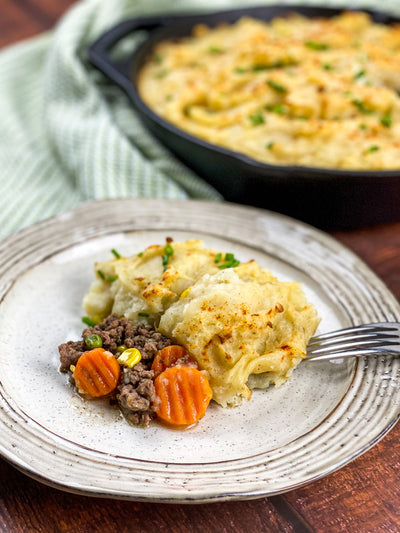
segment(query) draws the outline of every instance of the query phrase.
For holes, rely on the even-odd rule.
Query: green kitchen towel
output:
[[[110,83],[87,62],[87,47],[103,32],[126,17],[166,14],[188,13],[276,3],[272,0],[260,2],[252,0],[170,0],[165,3],[158,0],[85,0],[74,5],[53,31],[20,43],[0,52],[0,112],[2,123],[0,131],[0,239],[23,227],[89,200],[122,197],[197,198],[219,201],[222,196],[175,158],[147,132],[128,100],[121,90]],[[350,2],[324,0],[324,6],[374,8],[377,2],[364,0]],[[400,0],[387,0],[379,6],[400,15]],[[323,2],[301,0],[299,4],[319,5]],[[280,3],[296,4],[295,0]]]

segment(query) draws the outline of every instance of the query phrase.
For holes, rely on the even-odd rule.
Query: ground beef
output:
[[[146,426],[156,417],[154,409],[154,403],[156,399],[156,395],[153,380],[154,376],[154,372],[148,369],[146,365],[140,362],[131,369],[125,367],[121,375],[120,383],[118,387],[117,400],[122,411],[127,419],[135,425]]]
[[[116,314],[112,314],[100,323],[93,327],[86,328],[82,334],[82,341],[75,342],[70,341],[59,346],[60,360],[61,364],[60,369],[63,372],[69,371],[70,365],[75,365],[81,355],[85,351],[89,350],[85,343],[85,339],[92,334],[97,334],[102,338],[103,344],[103,348],[116,355],[118,346],[124,345],[128,348],[137,348],[141,353],[142,359],[148,361],[152,360],[157,352],[166,346],[171,345],[171,340],[156,331],[152,326],[142,323],[134,323],[124,317],[118,318]]]
[[[172,341],[147,324],[141,323],[134,323],[124,317],[118,318],[116,314],[112,314],[96,326],[87,328],[82,332],[82,341],[69,341],[59,346],[60,360],[60,371],[65,372],[70,370],[71,365],[75,365],[82,354],[90,349],[86,346],[85,339],[92,334],[97,334],[102,338],[103,348],[113,353],[117,358],[120,354],[116,349],[123,344],[127,348],[137,348],[141,353],[142,360],[132,369],[123,367],[116,393],[116,400],[127,419],[136,425],[145,426],[156,416],[154,410],[155,391],[153,382],[154,372],[150,370],[152,361],[157,352],[166,346],[171,345]]]
[[[60,371],[65,372],[69,370],[71,365],[75,365],[82,354],[87,348],[84,341],[80,341],[74,342],[75,341],[70,341],[63,344],[58,347],[60,355]]]

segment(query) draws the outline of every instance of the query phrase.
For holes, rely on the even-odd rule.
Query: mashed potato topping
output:
[[[252,388],[265,388],[272,384],[279,386],[286,380],[305,355],[307,342],[317,328],[319,321],[315,308],[308,302],[300,285],[295,282],[281,282],[267,270],[262,268],[254,261],[240,263],[233,255],[205,248],[200,240],[192,240],[184,242],[169,242],[165,245],[150,246],[143,253],[127,258],[123,257],[96,264],[97,277],[84,299],[84,306],[90,317],[100,319],[113,312],[133,320],[142,320],[156,326],[160,332],[186,348],[196,360],[200,369],[207,372],[215,401],[224,406],[238,405],[242,398],[250,399]]]
[[[159,43],[139,75],[138,90],[143,100],[160,116],[182,129],[209,142],[247,155],[254,159],[270,164],[314,166],[325,168],[366,170],[400,169],[400,25],[375,24],[366,12],[344,12],[330,19],[320,18],[310,19],[298,14],[274,19],[268,23],[250,18],[243,18],[233,25],[221,24],[214,29],[198,24],[190,37]]]

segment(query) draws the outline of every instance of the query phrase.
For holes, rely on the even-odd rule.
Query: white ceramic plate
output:
[[[135,254],[149,244],[162,243],[167,236],[177,240],[200,238],[209,246],[232,252],[243,261],[253,258],[283,280],[301,281],[308,297],[316,306],[322,319],[320,332],[364,322],[400,320],[400,305],[380,280],[353,254],[326,234],[291,219],[262,210],[234,205],[191,201],[131,200],[95,202],[27,229],[3,242],[0,247],[0,452],[25,473],[56,487],[79,493],[137,500],[173,502],[198,502],[253,498],[280,493],[308,483],[339,468],[371,447],[394,425],[400,414],[399,360],[381,358],[353,361],[303,362],[282,388],[255,392],[251,401],[229,411],[213,404],[198,425],[185,431],[172,430],[155,423],[145,429],[129,426],[116,409],[101,401],[85,401],[75,394],[66,377],[58,372],[58,344],[81,337],[82,298],[93,278],[93,262],[111,257],[110,250],[115,248],[125,255]]]

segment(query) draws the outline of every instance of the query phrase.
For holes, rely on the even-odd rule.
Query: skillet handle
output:
[[[141,17],[124,21],[105,33],[90,46],[88,50],[88,58],[92,65],[99,69],[100,71],[116,83],[128,90],[131,84],[128,61],[119,61],[112,59],[109,53],[113,46],[125,37],[130,33],[136,30],[151,30],[159,27],[164,26],[177,19],[177,16],[158,16],[154,17]]]

